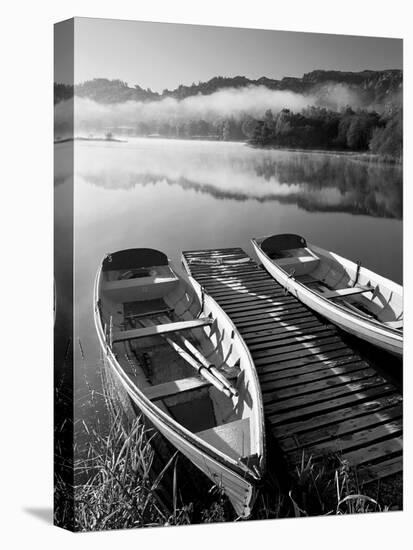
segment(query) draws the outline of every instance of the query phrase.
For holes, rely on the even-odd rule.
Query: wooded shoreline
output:
[[[246,139],[235,139],[226,141],[226,143],[241,143],[256,150],[274,150],[286,152],[310,154],[319,154],[346,157],[358,161],[398,165],[402,166],[403,162],[403,156],[397,157],[393,157],[389,155],[383,155],[377,154],[367,151],[353,151],[336,149],[320,148],[286,147],[268,144],[266,145],[260,145],[253,143]],[[132,138],[149,139],[155,139],[185,141],[198,141],[221,142],[224,141],[218,137],[208,136],[177,137],[173,136],[150,135],[152,136],[131,136]],[[77,137],[58,138],[54,140],[54,144],[59,144],[74,141],[109,142],[128,143],[127,139],[99,137],[87,137],[75,136]]]

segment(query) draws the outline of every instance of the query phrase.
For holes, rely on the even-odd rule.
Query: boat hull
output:
[[[166,415],[158,406],[154,405],[132,381],[117,360],[106,340],[99,313],[99,295],[101,268],[96,275],[94,294],[94,319],[99,341],[105,362],[118,379],[130,398],[152,424],[174,447],[184,455],[219,488],[227,495],[233,506],[235,511],[240,518],[246,518],[250,516],[257,492],[256,487],[261,475],[252,476],[250,471],[234,461],[227,460],[220,453],[216,453],[198,437]],[[209,295],[204,298],[209,302],[209,308],[213,307],[215,302]],[[263,448],[261,454],[260,474],[264,466]],[[256,432],[260,430],[263,423],[262,418],[255,428]]]
[[[328,300],[311,291],[307,287],[288,275],[285,271],[279,268],[263,251],[255,240],[251,240],[256,254],[264,267],[273,278],[290,293],[307,306],[346,332],[366,341],[399,357],[403,355],[403,340],[402,336],[385,327],[361,318],[359,318]]]

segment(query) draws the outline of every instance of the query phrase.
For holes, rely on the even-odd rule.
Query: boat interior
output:
[[[250,375],[243,356],[238,351],[232,340],[231,332],[201,301],[191,286],[173,270],[164,254],[153,249],[132,249],[109,255],[103,262],[99,285],[99,313],[107,344],[111,347],[119,365],[138,389],[159,409],[221,452],[235,460],[252,465],[255,453],[253,431],[254,400],[250,393]]]
[[[403,308],[402,287],[364,268],[358,263],[351,262],[332,253],[309,244],[302,236],[291,234],[282,234],[265,238],[257,242],[265,254],[281,269],[288,275],[314,292],[338,305],[347,309],[372,321],[377,322],[395,330],[403,330]]]

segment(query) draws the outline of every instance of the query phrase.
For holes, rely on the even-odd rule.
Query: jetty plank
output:
[[[401,451],[401,437],[396,437],[401,435],[402,429],[402,422],[400,418],[389,422],[385,424],[358,431],[345,437],[331,439],[318,444],[312,443],[309,448],[299,449],[288,453],[290,461],[296,464],[300,463],[302,459],[303,450],[311,454],[313,461],[326,456],[337,454],[347,459],[350,454],[353,458],[357,457],[357,465],[377,459],[385,454]]]
[[[403,472],[403,463],[402,456],[398,455],[393,458],[374,464],[364,465],[357,468],[357,479],[360,484],[369,483],[373,481],[391,476]]]
[[[322,327],[318,330],[314,329],[311,333],[309,330],[306,334],[296,335],[277,335],[277,337],[268,337],[257,339],[247,341],[249,348],[255,352],[269,348],[275,348],[281,346],[286,346],[290,344],[306,342],[319,338],[329,337],[336,334],[336,330],[329,328]]]
[[[349,355],[338,360],[323,361],[312,363],[302,366],[291,367],[283,370],[270,372],[265,374],[261,373],[260,378],[261,385],[264,387],[265,383],[270,383],[276,381],[282,385],[284,381],[298,384],[303,383],[307,380],[314,380],[320,377],[335,376],[335,375],[365,368],[368,364],[362,361],[359,361],[357,356]]]
[[[354,352],[343,345],[337,349],[334,349],[322,354],[301,356],[286,361],[278,359],[277,361],[270,360],[260,366],[256,364],[259,374],[266,374],[288,370],[300,366],[307,366],[313,363],[321,364],[328,364],[329,361],[336,361],[343,360],[349,357],[353,357]]]
[[[316,380],[304,380],[299,384],[295,378],[294,383],[291,383],[291,379],[280,380],[270,383],[266,383],[262,385],[265,398],[269,401],[275,397],[278,399],[282,399],[288,396],[297,396],[328,388],[336,387],[367,378],[375,376],[376,372],[371,368],[362,368],[357,370],[352,370],[345,374],[330,376],[324,376]]]
[[[345,437],[349,434],[356,433],[363,429],[375,427],[384,424],[386,427],[390,421],[399,421],[402,417],[402,408],[399,404],[385,409],[381,409],[379,413],[375,412],[354,417],[333,423],[323,427],[305,432],[299,435],[294,434],[294,437],[288,436],[283,443],[283,449],[287,452],[321,443],[321,442]]]
[[[396,395],[389,392],[382,394],[375,397],[370,389],[370,396],[373,398],[348,407],[340,407],[326,413],[319,415],[315,414],[307,419],[299,419],[291,422],[272,426],[272,431],[279,441],[293,437],[299,439],[304,433],[317,431],[324,428],[334,426],[336,430],[338,425],[343,421],[354,418],[359,418],[372,412],[380,414],[388,408],[396,405],[401,406],[402,399],[400,395]],[[317,441],[317,435],[314,440]]]

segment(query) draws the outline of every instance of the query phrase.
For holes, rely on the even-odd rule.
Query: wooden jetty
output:
[[[341,333],[331,324],[317,316],[294,297],[290,295],[261,268],[240,248],[187,251],[182,253],[182,261],[189,275],[198,281],[229,315],[246,342],[256,365],[263,394],[265,416],[268,427],[275,438],[288,470],[293,471],[304,457],[312,456],[314,460],[337,454],[351,466],[356,468],[358,480],[362,482],[374,481],[402,471],[402,396],[399,390],[369,362],[365,360],[343,340]]]

